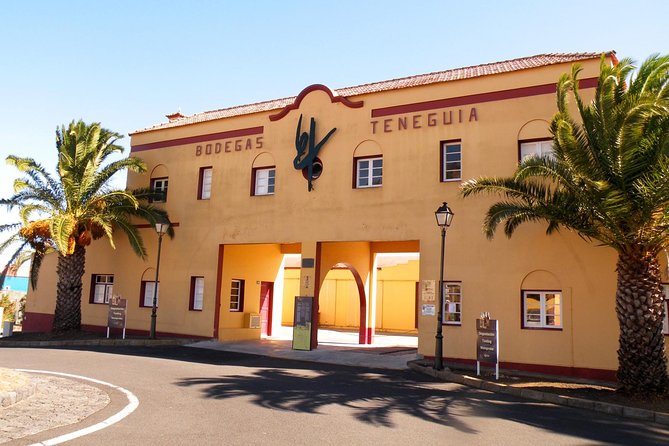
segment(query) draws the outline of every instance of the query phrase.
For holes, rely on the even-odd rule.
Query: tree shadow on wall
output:
[[[206,378],[186,378],[176,383],[180,386],[203,386],[202,391],[207,398],[222,399],[251,396],[253,403],[265,408],[279,410],[316,414],[323,413],[322,409],[330,405],[344,406],[350,409],[359,421],[373,425],[388,427],[394,427],[391,417],[394,413],[406,414],[431,422],[458,429],[463,432],[474,434],[478,432],[456,417],[449,416],[449,408],[453,402],[453,397],[444,391],[426,388],[423,383],[392,379],[380,373],[367,373],[337,370],[333,371],[305,371],[301,370],[296,373],[280,369],[262,369],[250,376],[235,375]]]

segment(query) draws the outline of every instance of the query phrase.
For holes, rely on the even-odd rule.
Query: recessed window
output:
[[[213,171],[212,167],[204,167],[200,169],[199,173],[198,190],[198,200],[208,200],[211,196],[211,192]]]
[[[363,188],[378,187],[382,186],[383,170],[383,157],[371,157],[369,158],[360,158],[356,159],[356,165],[355,188]]]
[[[113,290],[114,276],[110,274],[92,274],[91,286],[90,303],[97,304],[108,304],[113,294]]]
[[[231,282],[230,303],[230,311],[237,312],[243,311],[244,291],[244,280],[233,279]]]
[[[151,188],[153,192],[159,192],[160,196],[153,198],[152,202],[166,202],[167,200],[168,182],[168,178],[156,178],[151,180]]]
[[[444,182],[461,180],[462,176],[462,146],[460,141],[448,141],[442,142],[441,149],[441,181]]]
[[[527,158],[531,156],[547,156],[552,157],[554,156],[553,143],[553,139],[545,139],[541,140],[525,141],[520,141],[519,146],[519,150],[520,162]]]
[[[140,307],[152,307],[153,305],[154,289],[156,293],[156,306],[158,306],[159,296],[159,282],[156,289],[156,281],[142,281],[141,286]]]
[[[275,191],[275,167],[266,167],[260,168],[253,169],[253,186],[252,195],[272,195]]]
[[[523,291],[523,328],[543,328],[558,329],[562,328],[562,296],[560,291]]]
[[[461,282],[444,282],[444,299],[443,320],[444,324],[453,325],[461,325],[462,294],[462,289]]]
[[[202,311],[203,307],[204,287],[204,277],[191,276],[190,298],[189,309],[193,311]]]

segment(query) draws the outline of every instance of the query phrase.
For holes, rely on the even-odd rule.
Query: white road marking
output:
[[[78,375],[40,370],[18,369],[17,370],[28,373],[37,373],[54,375],[73,378],[87,381],[110,387],[125,394],[129,402],[121,411],[101,422],[83,429],[30,445],[33,446],[49,446],[58,444],[93,433],[100,430],[108,427],[120,421],[134,411],[139,406],[139,400],[134,394],[126,389],[116,385],[99,380]]]

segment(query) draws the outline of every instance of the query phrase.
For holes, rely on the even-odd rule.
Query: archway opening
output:
[[[356,343],[354,336],[357,332],[357,344],[364,344],[369,343],[366,319],[367,311],[367,300],[363,281],[357,270],[351,265],[347,263],[336,263],[328,272],[321,285],[318,293],[319,311],[318,319],[319,335],[319,343],[326,340],[341,343]]]

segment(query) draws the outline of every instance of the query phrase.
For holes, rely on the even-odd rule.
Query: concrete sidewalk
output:
[[[233,342],[222,342],[211,340],[197,342],[187,345],[192,347],[251,354],[303,361],[396,370],[408,369],[407,362],[422,358],[416,353],[417,337],[409,335],[374,335],[373,345],[361,345],[357,343],[357,333],[319,329],[319,343],[317,348],[311,351],[293,350],[289,327],[283,327],[280,332],[271,337],[260,340]]]

